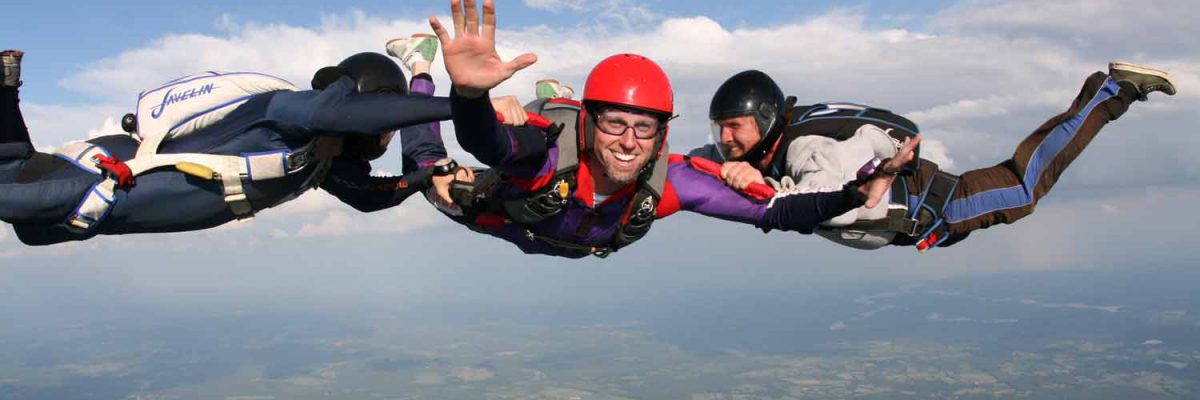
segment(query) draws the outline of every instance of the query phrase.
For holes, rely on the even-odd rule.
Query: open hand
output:
[[[456,91],[461,95],[469,97],[477,97],[511,77],[515,72],[533,64],[537,59],[533,53],[525,53],[511,61],[505,62],[501,60],[496,50],[495,39],[495,7],[492,0],[483,0],[483,15],[481,27],[475,0],[451,0],[451,5],[455,34],[453,38],[436,17],[430,17],[429,22],[440,42],[447,72]]]

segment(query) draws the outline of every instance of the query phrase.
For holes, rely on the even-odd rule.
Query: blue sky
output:
[[[1014,2],[976,1],[826,3],[783,1],[714,2],[529,0],[499,2],[500,46],[505,57],[535,50],[542,60],[495,91],[528,97],[536,80],[549,76],[579,86],[589,67],[608,53],[637,52],[658,60],[672,77],[681,118],[672,123],[672,147],[682,151],[707,141],[707,99],[723,79],[748,67],[765,70],[802,101],[851,100],[892,109],[917,121],[928,137],[923,154],[956,172],[992,165],[1010,155],[1016,143],[1034,127],[1065,108],[1086,76],[1118,58],[1166,67],[1181,83],[1178,97],[1155,96],[1109,126],[1068,172],[1031,218],[975,234],[966,243],[920,256],[907,247],[868,252],[840,248],[816,238],[784,233],[765,235],[753,228],[682,214],[660,223],[644,242],[606,260],[567,261],[523,255],[506,243],[467,231],[437,216],[419,198],[381,213],[359,214],[319,191],[262,214],[251,224],[230,224],[206,232],[100,238],[79,244],[30,249],[19,245],[7,227],[0,227],[0,270],[26,265],[62,265],[77,257],[126,260],[106,267],[147,291],[171,288],[256,293],[264,288],[301,295],[329,291],[324,282],[371,288],[362,293],[382,293],[392,286],[449,296],[463,292],[505,295],[492,281],[506,281],[515,288],[602,294],[634,281],[647,288],[659,283],[681,290],[701,286],[894,276],[927,277],[1037,269],[1189,262],[1199,254],[1188,228],[1200,223],[1193,207],[1200,199],[1200,165],[1193,153],[1200,139],[1186,128],[1199,124],[1200,84],[1200,45],[1186,38],[1200,37],[1200,6],[1184,1],[1157,1],[1136,5],[1115,1]],[[44,148],[114,130],[113,119],[130,109],[137,90],[202,69],[251,70],[274,73],[304,85],[313,71],[356,51],[381,50],[384,40],[428,29],[425,16],[448,13],[443,2],[335,3],[306,1],[285,2],[214,1],[192,4],[137,2],[89,3],[35,2],[5,5],[5,14],[21,16],[0,26],[0,47],[28,50],[22,105],[37,145]],[[196,252],[215,247],[229,254],[220,270],[241,272],[238,285],[190,260]],[[378,165],[383,171],[399,171],[394,151]],[[280,266],[281,254],[306,254]],[[448,85],[435,66],[441,95]]]

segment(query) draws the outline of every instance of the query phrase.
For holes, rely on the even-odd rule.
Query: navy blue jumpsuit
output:
[[[62,158],[33,151],[19,108],[16,88],[0,87],[0,219],[13,225],[20,241],[34,246],[87,239],[97,234],[116,234],[190,231],[214,227],[236,219],[225,200],[219,181],[202,180],[171,169],[148,172],[137,177],[136,186],[128,190],[117,190],[115,204],[107,218],[90,232],[68,231],[65,222],[87,192],[101,177],[80,168]],[[321,91],[271,92],[255,96],[220,121],[184,137],[161,144],[159,153],[199,153],[227,155],[285,150],[294,151],[310,143],[316,136],[378,135],[405,127],[428,130],[430,123],[450,118],[448,99],[431,97],[432,84],[425,75],[414,79],[414,96],[385,93],[355,94],[353,81],[346,77]],[[369,162],[351,157],[337,157],[320,187],[360,211],[372,211],[391,207],[429,186],[428,170],[417,170],[400,177],[372,177]],[[315,162],[283,178],[255,181],[243,180],[244,190],[255,213],[295,198],[310,187],[304,185],[317,169]],[[129,136],[119,135],[89,139],[124,161],[135,155],[138,143]],[[402,139],[409,129],[400,131]]]

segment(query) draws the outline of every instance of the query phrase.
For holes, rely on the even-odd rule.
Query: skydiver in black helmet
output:
[[[868,174],[899,174],[889,196],[892,200],[873,207],[860,207],[822,223],[815,233],[842,245],[869,250],[887,245],[916,246],[920,252],[936,246],[949,246],[966,238],[973,231],[1001,223],[1011,223],[1032,213],[1039,199],[1046,195],[1063,172],[1107,123],[1120,117],[1131,104],[1157,91],[1173,96],[1177,89],[1171,76],[1165,71],[1129,63],[1111,62],[1108,73],[1097,72],[1089,77],[1068,109],[1044,123],[1018,145],[1013,157],[996,165],[956,175],[941,170],[935,163],[920,158],[900,170],[881,169],[882,161],[893,155],[903,139],[917,134],[918,129],[911,121],[882,109],[854,104],[822,104],[795,106],[768,74],[754,70],[740,72],[723,83],[714,95],[710,107],[714,143],[691,151],[693,155],[723,161],[722,176],[734,188],[766,180],[784,191],[824,191]]]
[[[155,107],[123,122],[136,135],[110,135],[66,145],[54,153],[36,152],[17,103],[22,52],[11,50],[0,53],[4,67],[3,83],[0,87],[0,219],[13,225],[20,241],[32,246],[88,239],[99,234],[157,233],[201,230],[248,217],[319,187],[362,212],[386,209],[439,182],[448,186],[451,163],[442,152],[431,153],[418,142],[410,153],[431,161],[398,177],[371,177],[370,161],[383,155],[397,129],[404,138],[411,130],[416,134],[451,116],[447,99],[433,97],[428,71],[413,78],[414,95],[400,67],[384,54],[360,53],[315,73],[312,90],[286,90],[293,86],[275,77],[227,74],[196,75],[190,80],[177,80],[142,95]],[[183,136],[165,139],[153,149],[146,149],[154,134],[136,131],[164,113],[188,111],[189,103],[213,94],[215,86],[186,87],[194,81],[237,78],[277,85],[242,98],[219,117]],[[416,61],[417,46],[397,43],[389,47],[411,67]],[[206,118],[205,110],[195,110],[193,117],[179,125]]]

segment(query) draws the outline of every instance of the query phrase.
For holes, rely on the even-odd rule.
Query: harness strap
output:
[[[922,218],[922,214],[927,214],[932,223],[924,231],[920,236],[915,236],[918,240],[917,249],[922,252],[939,244],[950,238],[948,226],[944,218],[944,211],[959,181],[960,177],[939,170],[935,172],[911,215]]]
[[[642,238],[647,234],[655,220],[657,208],[665,190],[669,165],[669,155],[667,144],[663,143],[663,151],[655,161],[654,168],[644,180],[632,198],[628,207],[612,240],[612,251],[618,250]]]
[[[115,201],[115,184],[113,179],[102,179],[91,187],[72,213],[68,217],[65,223],[67,229],[80,234],[85,234],[95,230],[111,211]]]
[[[618,249],[611,247],[598,247],[581,245],[564,241],[541,235],[536,234],[529,229],[524,229],[525,236],[530,240],[537,240],[555,247],[575,251],[592,255],[601,258],[605,258]]]

